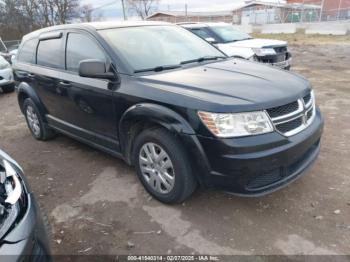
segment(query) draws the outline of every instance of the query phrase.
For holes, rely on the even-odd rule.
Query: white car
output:
[[[0,57],[0,87],[4,93],[6,93],[14,91],[15,86],[14,81],[13,71],[10,64],[1,56]]]
[[[18,51],[18,49],[15,49],[9,52],[9,53],[11,56],[10,61],[11,59],[11,63],[13,66],[16,62],[17,55]]]
[[[284,41],[265,39],[255,39],[248,34],[238,31],[232,25],[225,23],[181,23],[179,25],[204,39],[214,45],[227,55],[230,56],[264,63],[290,70],[291,62],[291,55],[288,49],[288,44]]]

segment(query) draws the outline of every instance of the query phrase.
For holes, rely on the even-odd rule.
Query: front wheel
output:
[[[24,112],[27,124],[34,138],[38,140],[47,140],[55,136],[55,132],[44,123],[43,118],[32,99],[28,98],[24,100],[23,106]]]
[[[145,188],[150,194],[163,203],[178,203],[182,202],[192,194],[196,187],[196,181],[193,176],[192,171],[187,152],[186,152],[178,139],[172,134],[161,128],[154,129],[146,130],[136,138],[133,155],[138,177]]]

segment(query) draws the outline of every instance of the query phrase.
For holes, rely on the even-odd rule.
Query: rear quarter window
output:
[[[27,40],[27,41],[23,43],[22,47],[19,52],[17,60],[18,61],[26,63],[35,64],[35,56],[37,44],[37,39],[30,39],[32,40]]]
[[[64,57],[63,48],[63,38],[60,38],[56,39],[40,40],[37,53],[37,64],[43,66],[47,67],[60,69],[64,68],[63,57]]]

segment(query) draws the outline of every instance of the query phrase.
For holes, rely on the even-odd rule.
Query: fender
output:
[[[199,171],[194,173],[198,182],[202,185],[204,185],[206,176],[209,175],[210,166],[206,156],[201,145],[197,138],[193,129],[183,117],[174,111],[164,106],[150,103],[143,103],[141,104],[137,104],[126,110],[121,118],[119,125],[119,134],[121,150],[127,163],[131,165],[132,163],[131,155],[132,149],[132,143],[129,143],[130,139],[133,135],[130,127],[136,123],[147,122],[160,125],[175,134],[179,135],[179,139],[183,142],[186,149],[190,154],[191,161],[195,166],[195,170]]]
[[[33,87],[31,87],[28,83],[24,82],[22,82],[18,85],[17,89],[18,95],[18,102],[22,113],[24,113],[23,111],[22,104],[25,98],[31,98],[37,107],[40,112],[41,115],[44,116],[47,114],[47,111]]]
[[[164,106],[155,104],[147,103],[141,103],[133,106],[124,112],[119,123],[119,138],[121,142],[121,148],[124,153],[126,159],[129,159],[129,155],[130,151],[128,140],[129,137],[130,127],[136,123],[147,122],[160,125],[171,132],[177,134],[195,134],[194,130],[184,118],[174,111]]]

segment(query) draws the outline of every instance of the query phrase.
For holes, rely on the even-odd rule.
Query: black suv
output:
[[[323,121],[321,114],[315,103],[315,98],[309,82],[298,75],[256,63],[228,57],[202,39],[178,26],[159,22],[134,22],[124,23],[107,22],[57,26],[36,31],[25,36],[19,49],[18,62],[15,66],[15,78],[19,81],[18,92],[19,105],[26,117],[29,129],[37,140],[48,140],[57,132],[62,133],[123,159],[129,164],[136,167],[138,176],[147,191],[159,200],[166,203],[181,202],[191,195],[198,184],[221,189],[239,195],[258,196],[278,189],[299,177],[315,160],[319,152]]]

